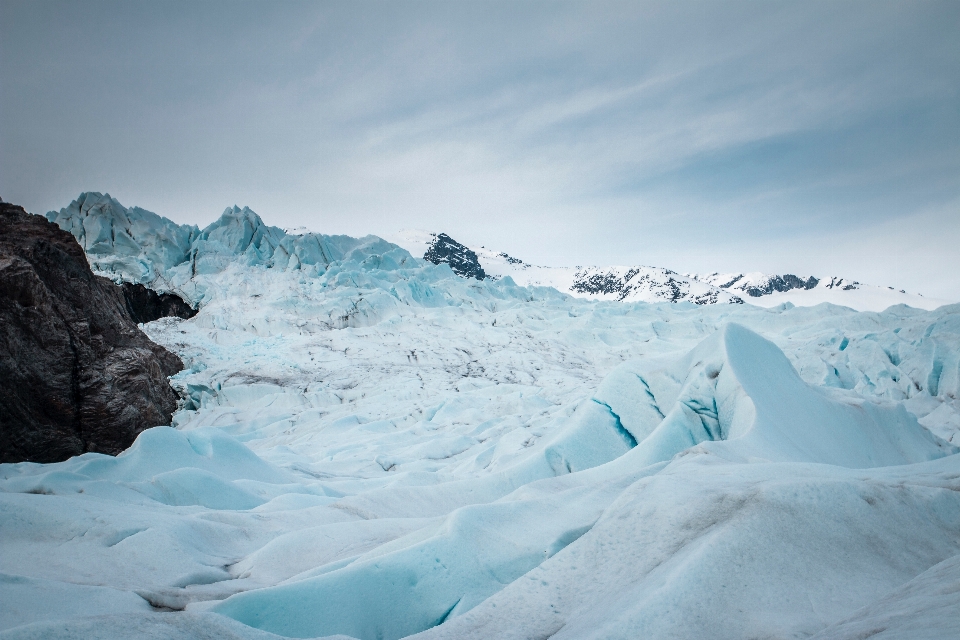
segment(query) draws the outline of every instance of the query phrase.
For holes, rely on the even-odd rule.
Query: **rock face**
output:
[[[121,288],[104,278],[93,275],[81,248],[73,236],[42,217],[26,213],[21,207],[0,202],[0,462],[55,462],[86,452],[116,454],[128,447],[143,429],[169,423],[178,398],[166,379],[184,367],[178,357],[150,341],[135,325]]]
[[[810,276],[804,278],[792,274],[776,275],[768,275],[760,273],[742,274],[732,274],[712,273],[707,275],[687,274],[692,278],[699,281],[708,283],[727,291],[737,291],[754,298],[795,290],[810,290],[818,288],[833,289],[838,289],[846,291],[855,290],[861,288],[861,283],[837,277],[832,277],[828,280]]]
[[[455,273],[463,277],[484,280],[487,276],[474,251],[454,240],[444,233],[439,233],[422,258],[435,264],[447,263]]]
[[[126,306],[131,318],[137,323],[144,323],[153,321],[163,317],[176,317],[188,319],[196,315],[198,311],[189,305],[181,298],[173,294],[165,293],[159,294],[141,284],[123,283],[121,286]]]
[[[755,281],[749,279],[743,274],[738,274],[728,282],[716,285],[721,288],[726,289],[734,288],[742,291],[752,297],[759,297],[777,292],[784,292],[796,289],[811,290],[819,284],[819,279],[812,276],[805,279],[792,274],[765,276]]]

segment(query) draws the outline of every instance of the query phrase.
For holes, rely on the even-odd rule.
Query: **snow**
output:
[[[815,640],[838,640],[870,637],[882,640],[897,638],[911,638],[915,640],[936,640],[960,636],[960,618],[956,614],[960,600],[960,556],[953,556],[929,569],[876,602],[863,608],[850,617],[827,628],[814,636]]]
[[[418,253],[375,238],[334,240],[304,231],[316,254],[244,209],[231,208],[217,223],[191,236],[186,260],[172,265],[155,249],[174,229],[155,220],[152,233],[137,226],[118,250],[90,243],[87,257],[115,279],[145,273],[200,305],[198,316],[143,324],[150,337],[181,355],[188,367],[171,381],[185,399],[171,426],[149,429],[120,457],[87,454],[55,465],[0,464],[0,638],[268,638],[279,637],[427,638],[796,637],[952,637],[960,627],[957,598],[960,576],[960,304],[929,311],[901,305],[870,313],[828,304],[813,306],[621,302],[574,298],[551,288],[522,287],[513,276],[476,281],[412,257]]]
[[[849,290],[819,287],[809,290],[793,290],[785,292],[778,292],[755,298],[744,298],[745,302],[759,306],[772,307],[788,302],[798,306],[815,306],[822,303],[827,303],[846,306],[862,311],[882,311],[888,307],[901,304],[921,309],[932,310],[948,304],[946,300],[931,298],[872,285],[859,285],[857,289]]]
[[[796,283],[812,284],[810,277],[773,276],[757,272],[745,273],[680,274],[668,269],[648,266],[619,266],[555,267],[534,265],[496,250],[470,245],[485,272],[496,278],[508,277],[521,286],[549,286],[573,296],[585,299],[656,302],[692,301],[698,304],[735,303],[742,302],[768,308],[775,307],[788,302],[796,306],[814,306],[824,303],[846,306],[862,311],[883,311],[889,307],[902,304],[922,309],[931,310],[946,305],[948,301],[836,277],[812,279],[816,284],[810,288],[801,287],[782,291],[775,289],[778,282],[782,287],[784,278]],[[431,245],[436,235],[423,230],[402,230],[388,238],[415,256],[422,256]]]
[[[529,264],[506,254],[482,247],[468,247],[477,254],[478,260],[484,271],[494,278],[509,278],[518,285],[551,287],[573,296],[593,300],[613,300],[633,302],[689,301],[697,304],[742,303],[740,298],[711,284],[662,268],[643,266],[579,267],[548,267]],[[402,230],[389,239],[415,256],[422,256],[433,243],[437,235],[421,230]]]
[[[787,302],[799,306],[813,306],[823,303],[828,303],[847,306],[862,311],[882,311],[891,306],[903,304],[922,309],[933,310],[950,302],[896,290],[891,287],[881,287],[835,277],[825,278],[786,276],[773,276],[755,272],[746,274],[724,273],[714,273],[705,275],[687,274],[697,281],[711,284],[739,295],[748,303],[766,307],[773,307]],[[778,290],[777,286],[784,289],[784,285],[796,287],[788,290]],[[785,277],[793,282],[784,282]]]

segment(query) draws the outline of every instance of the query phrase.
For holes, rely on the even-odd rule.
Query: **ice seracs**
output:
[[[354,260],[360,262],[371,256],[391,256],[388,263],[398,266],[410,258],[404,251],[374,236],[359,238],[308,233],[288,233],[279,228],[266,225],[257,214],[247,207],[228,207],[218,219],[202,230],[194,225],[181,225],[138,207],[126,208],[108,194],[82,193],[79,198],[58,212],[49,212],[46,217],[74,235],[84,249],[94,272],[117,281],[144,284],[159,292],[176,292],[195,304],[202,300],[203,290],[196,277],[216,275],[234,265],[322,273],[334,262]]]
[[[178,225],[168,219],[138,207],[126,208],[108,194],[82,193],[78,198],[58,212],[48,212],[47,218],[75,236],[86,254],[94,272],[135,283],[148,284],[161,277],[169,269],[188,259],[192,242],[199,236],[200,230],[194,225]]]

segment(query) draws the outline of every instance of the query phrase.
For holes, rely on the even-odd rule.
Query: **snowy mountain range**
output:
[[[181,400],[170,425],[147,429],[118,457],[88,452],[57,464],[0,464],[0,634],[5,638],[353,638],[357,639],[620,638],[955,638],[960,630],[960,304],[926,310],[900,305],[869,313],[838,305],[736,304],[798,293],[849,297],[865,290],[818,279],[698,277],[657,270],[527,268],[516,258],[427,233],[406,248],[374,236],[359,239],[269,228],[253,211],[232,207],[206,229],[180,225],[98,194],[87,194],[49,217],[74,234],[98,272],[181,294],[198,309],[190,318],[168,317],[138,325],[151,340],[179,356],[186,368],[169,379]],[[11,278],[0,293],[22,306],[33,304]]]
[[[896,304],[905,304],[919,308],[933,309],[947,302],[836,277],[824,278],[755,273],[741,274],[682,274],[661,267],[635,266],[548,267],[533,265],[510,255],[483,247],[467,247],[446,235],[417,230],[405,230],[389,238],[413,254],[438,263],[447,262],[456,273],[468,277],[481,275],[494,278],[509,277],[519,285],[550,286],[574,296],[588,299],[654,302],[673,302],[688,301],[696,304],[747,303],[763,306],[775,306],[784,302],[804,306],[828,302],[858,309],[878,311]]]
[[[330,264],[344,259],[362,262],[367,259],[385,260],[383,268],[399,268],[413,257],[449,266],[455,273],[466,278],[499,280],[506,277],[519,286],[551,287],[578,298],[632,302],[691,302],[697,304],[752,304],[773,307],[786,302],[804,307],[827,302],[875,312],[900,303],[931,310],[946,302],[840,278],[798,277],[794,275],[736,274],[682,274],[661,267],[633,266],[550,267],[533,265],[505,253],[481,247],[469,247],[442,233],[406,230],[390,237],[392,244],[376,236],[357,238],[319,234],[300,229],[287,231],[267,225],[250,208],[228,207],[218,220],[202,230],[194,225],[179,225],[166,218],[137,207],[126,208],[108,194],[85,193],[66,207],[46,217],[74,235],[83,247],[94,272],[117,280],[147,285],[159,291],[177,291],[196,297],[194,276],[219,272],[234,263],[322,274]]]

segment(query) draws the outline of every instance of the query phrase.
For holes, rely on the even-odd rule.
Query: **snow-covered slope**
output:
[[[932,310],[949,302],[896,290],[891,287],[880,287],[836,277],[818,278],[813,276],[801,277],[793,275],[766,275],[758,272],[746,274],[716,273],[706,275],[688,274],[693,279],[711,284],[738,295],[746,302],[760,306],[771,307],[787,302],[803,306],[813,306],[824,302],[848,306],[863,311],[880,311],[893,305],[904,304],[918,308]]]
[[[697,304],[738,303],[744,302],[758,306],[771,307],[787,302],[800,306],[814,306],[824,302],[847,306],[863,311],[880,311],[894,305],[902,304],[932,310],[949,302],[835,277],[822,279],[810,276],[721,273],[702,274],[681,274],[663,268],[644,266],[582,267],[549,267],[532,265],[507,254],[482,247],[467,247],[440,233],[448,245],[452,242],[461,248],[459,254],[474,253],[475,268],[494,278],[510,277],[519,285],[550,286],[574,296],[589,299],[658,302],[690,301]],[[415,230],[404,230],[389,238],[415,256],[424,256],[436,243],[437,234]]]
[[[436,262],[443,260],[442,255],[453,253],[458,256],[458,264],[471,266],[454,270],[466,277],[474,277],[477,270],[485,276],[496,278],[510,277],[512,281],[522,286],[549,286],[576,297],[599,300],[659,302],[675,302],[688,301],[696,304],[741,303],[741,298],[709,283],[702,282],[666,269],[646,266],[630,267],[547,267],[531,265],[511,256],[482,247],[471,249],[442,234],[413,230],[403,230],[390,239],[416,256],[422,256]],[[437,246],[448,247],[441,255],[435,255]]]
[[[115,458],[90,453],[56,465],[0,465],[0,638],[247,638],[306,637],[401,638],[635,638],[864,637],[885,627],[897,638],[960,636],[960,616],[955,607],[960,524],[960,304],[929,311],[899,305],[874,314],[837,306],[657,303],[572,298],[551,288],[521,288],[511,278],[466,278],[378,239],[362,240],[323,264],[276,260],[285,237],[232,208],[221,222],[191,236],[188,258],[159,275],[203,304],[192,319],[165,318],[142,326],[151,338],[178,353],[189,367],[171,380],[184,399],[173,426],[146,430],[130,450]],[[131,240],[122,269],[151,261],[149,243],[120,224]]]

